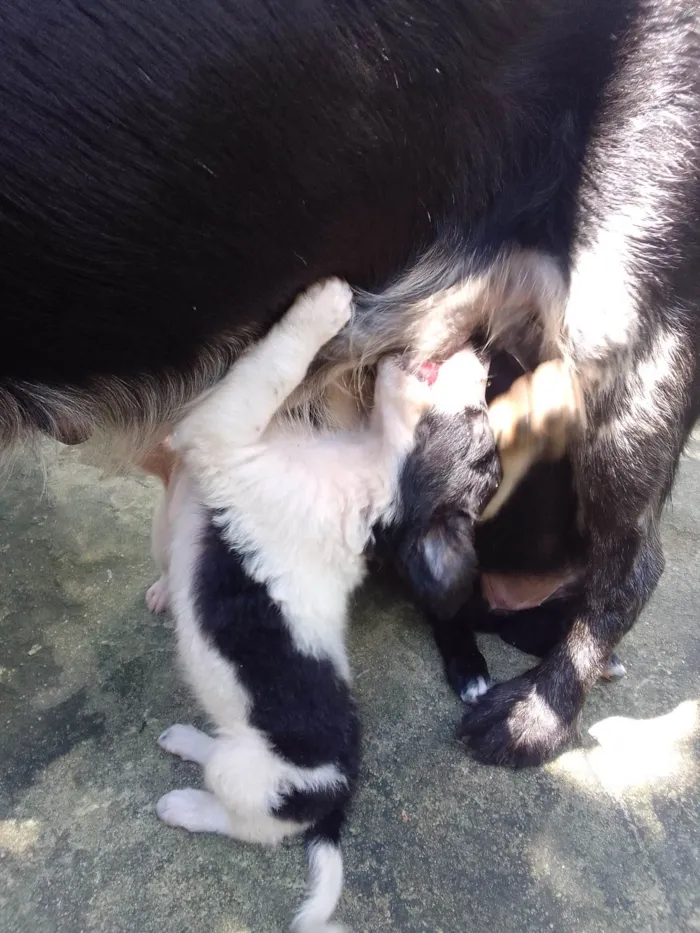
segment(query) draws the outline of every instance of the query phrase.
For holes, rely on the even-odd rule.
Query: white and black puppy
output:
[[[171,608],[176,619],[180,659],[190,685],[216,726],[216,739],[186,725],[174,725],[158,739],[165,750],[203,765],[207,790],[179,789],[162,797],[156,810],[164,822],[196,832],[216,832],[243,840],[274,844],[286,836],[307,830],[311,890],[294,923],[296,931],[327,931],[343,885],[339,833],[357,775],[360,727],[352,694],[344,638],[349,598],[365,574],[365,552],[375,526],[391,520],[401,468],[413,446],[416,426],[433,401],[453,404],[455,375],[461,374],[459,392],[479,392],[479,376],[471,367],[471,350],[455,355],[432,387],[405,370],[396,356],[379,361],[371,414],[345,430],[323,430],[291,414],[285,407],[319,350],[351,318],[351,289],[335,279],[306,292],[258,345],[242,357],[223,381],[178,427],[172,440],[175,453],[150,466],[166,480],[166,495],[154,518],[154,551],[164,573],[146,596],[152,610]]]

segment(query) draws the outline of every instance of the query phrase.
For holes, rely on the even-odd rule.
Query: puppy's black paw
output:
[[[552,758],[569,744],[576,734],[575,722],[579,704],[568,702],[570,713],[566,715],[556,711],[547,699],[547,691],[538,682],[534,671],[520,677],[491,687],[464,716],[460,729],[460,738],[479,760],[485,763],[516,768],[538,765]]]

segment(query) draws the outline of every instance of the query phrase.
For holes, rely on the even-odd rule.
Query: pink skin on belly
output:
[[[482,575],[481,579],[483,596],[492,610],[517,611],[537,607],[554,595],[561,589],[576,579],[576,575],[571,571],[563,571],[557,574],[527,575],[488,573]]]
[[[575,579],[575,575],[570,570],[556,574],[530,575],[482,574],[482,592],[491,609],[506,611],[516,611],[537,607],[554,595],[563,587]],[[417,376],[431,387],[435,382],[441,365],[434,361],[424,361],[417,370]]]
[[[439,364],[432,361],[426,361],[420,365],[417,374],[419,378],[430,386],[432,386],[436,380],[439,368]]]

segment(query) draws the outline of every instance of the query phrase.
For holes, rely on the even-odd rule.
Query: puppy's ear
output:
[[[402,550],[401,558],[402,568],[419,601],[423,603],[429,611],[442,618],[451,618],[470,596],[477,567],[477,560],[473,540],[475,523],[463,513],[454,513],[435,519],[427,531],[411,537]]]

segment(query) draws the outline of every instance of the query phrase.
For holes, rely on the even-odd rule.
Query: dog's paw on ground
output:
[[[151,585],[147,591],[145,599],[148,609],[153,613],[159,614],[167,610],[169,603],[169,596],[167,578],[162,575],[156,582]]]
[[[460,697],[464,703],[471,705],[477,702],[480,697],[487,693],[493,684],[489,677],[477,676],[467,680],[462,687],[459,692]]]
[[[613,653],[610,658],[601,675],[604,680],[613,682],[624,678],[627,674],[626,668],[616,653]]]
[[[199,764],[203,764],[211,751],[215,740],[191,725],[175,724],[160,734],[158,741],[159,746],[169,753],[179,757],[186,761],[190,761]]]
[[[227,812],[214,795],[209,792],[192,788],[185,788],[169,792],[159,799],[156,806],[156,812],[161,821],[170,827],[181,828],[193,833],[214,833],[230,836],[232,833]]]
[[[192,832],[201,831],[202,823],[202,803],[201,799],[202,795],[210,796],[205,792],[190,788],[171,791],[160,798],[156,806],[156,811],[160,820],[171,827],[182,828]]]
[[[460,738],[477,759],[485,763],[511,767],[535,766],[549,760],[566,747],[574,736],[577,710],[572,707],[570,717],[555,710],[547,699],[545,684],[539,684],[531,672],[507,682],[494,685],[464,715],[460,729]]]

